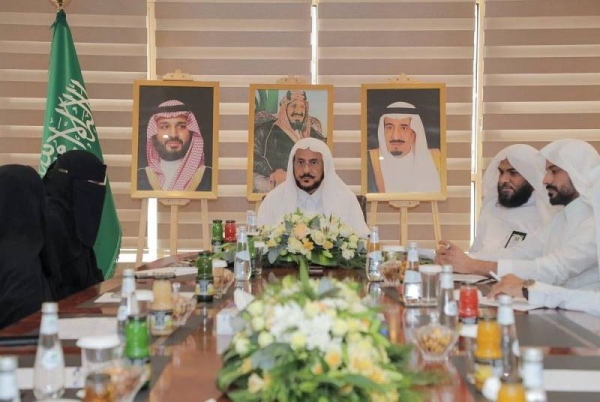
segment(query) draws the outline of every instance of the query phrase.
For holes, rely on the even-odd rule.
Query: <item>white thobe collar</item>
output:
[[[320,186],[312,195],[298,188],[297,195],[297,207],[303,211],[307,213],[323,213],[324,211],[322,195],[323,195],[322,186]]]

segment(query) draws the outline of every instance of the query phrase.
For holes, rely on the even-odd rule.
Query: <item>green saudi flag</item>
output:
[[[103,160],[101,149],[91,109],[71,33],[64,10],[59,10],[52,28],[53,34],[51,49],[48,87],[39,172],[44,175],[47,169],[57,156],[69,150],[87,150]],[[106,184],[106,193],[101,224],[94,248],[98,265],[106,278],[113,277],[121,242],[121,230],[108,180]]]

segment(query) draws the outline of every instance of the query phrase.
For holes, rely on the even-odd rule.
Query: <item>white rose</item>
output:
[[[287,248],[288,252],[292,253],[293,254],[299,254],[303,252],[304,252],[304,248],[302,242],[295,238],[291,237],[288,240],[288,244]]]
[[[325,240],[325,235],[319,230],[314,230],[311,232],[311,236],[314,243],[320,246],[322,246]]]
[[[353,258],[355,253],[354,252],[353,250],[347,249],[343,249],[342,252],[342,257],[347,260],[349,260]]]
[[[255,394],[262,390],[264,387],[264,381],[258,374],[254,373],[252,373],[248,379],[248,391],[253,394]]]
[[[240,338],[235,341],[235,349],[237,353],[241,356],[245,356],[249,352],[250,340],[244,337],[245,338]]]
[[[256,331],[260,331],[264,329],[265,327],[265,321],[263,317],[253,317],[251,321],[252,328]]]
[[[262,316],[264,313],[264,305],[262,301],[258,300],[251,302],[250,304],[247,308],[247,311],[253,316]]]
[[[342,336],[348,331],[348,325],[345,320],[340,319],[336,319],[333,324],[332,329],[332,331],[333,335],[341,337]]]
[[[306,345],[306,338],[304,334],[298,331],[297,331],[292,334],[290,343],[293,350],[303,349]]]
[[[275,341],[273,335],[265,331],[263,331],[259,334],[258,339],[258,343],[261,348],[264,348]]]

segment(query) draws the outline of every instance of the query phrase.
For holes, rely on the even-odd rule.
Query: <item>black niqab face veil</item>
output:
[[[49,167],[44,179],[47,196],[60,203],[65,208],[73,213],[77,237],[84,245],[92,247],[95,242],[101,220],[106,190],[105,184],[106,172],[106,166],[96,156],[89,152],[80,150],[71,150],[62,155]]]

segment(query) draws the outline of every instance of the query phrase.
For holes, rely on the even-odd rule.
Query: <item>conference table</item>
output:
[[[216,313],[233,303],[234,284],[221,298],[208,303],[199,303],[185,324],[166,337],[152,337],[152,374],[149,388],[140,391],[135,398],[136,401],[184,401],[229,400],[216,387],[216,374],[222,364],[220,354],[230,341],[231,335],[216,335],[215,324]],[[540,309],[522,313],[516,312],[516,324],[521,347],[531,346],[542,347],[545,355],[544,364],[546,371],[555,376],[549,378],[562,378],[566,384],[551,383],[548,392],[548,401],[574,401],[583,402],[600,400],[600,391],[597,384],[590,387],[578,383],[600,378],[600,319],[583,313],[554,310]],[[466,357],[464,351],[464,338],[461,338],[449,361],[444,364],[428,364],[419,358],[418,351],[414,355],[414,364],[421,370],[444,370],[447,378],[439,385],[420,388],[424,401],[486,401],[465,378]],[[96,299],[105,292],[120,291],[121,277],[116,277],[59,301],[59,318],[86,317],[115,317],[119,303],[96,303]],[[405,309],[399,301],[397,289],[383,287],[379,301],[388,326],[390,341],[398,343],[406,343]],[[0,331],[0,338],[37,335],[41,317],[39,311]],[[272,274],[280,278],[289,274],[297,274],[297,269],[288,268],[265,268],[261,277],[253,279],[244,285],[245,290],[257,294],[261,292]],[[20,368],[33,367],[36,347],[32,346],[0,347],[0,355],[18,355]],[[80,350],[73,340],[62,340],[66,366],[75,367],[81,365]],[[163,258],[138,268],[144,270],[175,265],[196,255],[192,253]],[[365,281],[363,271],[327,270],[325,275]],[[176,277],[182,284],[182,291],[193,291],[196,278],[192,275]],[[23,390],[20,399],[24,402],[35,400],[31,390]],[[137,280],[137,288],[151,288],[151,279]],[[64,397],[76,399],[76,388],[67,388]]]

